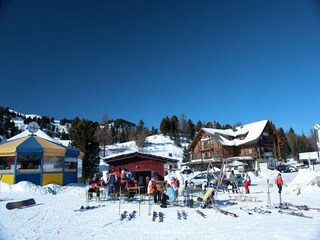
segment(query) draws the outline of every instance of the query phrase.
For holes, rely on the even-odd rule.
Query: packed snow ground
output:
[[[213,239],[315,239],[320,239],[320,213],[314,210],[302,211],[305,215],[312,216],[311,219],[279,214],[277,209],[272,209],[272,214],[257,214],[249,215],[239,207],[247,208],[262,207],[267,210],[267,179],[273,182],[277,173],[269,170],[263,170],[259,177],[252,177],[251,195],[258,197],[259,202],[247,202],[229,206],[222,206],[223,209],[236,213],[239,217],[235,218],[217,213],[210,209],[199,209],[208,215],[205,219],[195,212],[196,208],[180,207],[174,207],[163,209],[156,205],[151,205],[151,211],[164,212],[164,222],[152,222],[148,204],[140,204],[136,202],[119,204],[119,202],[90,202],[90,205],[104,205],[106,206],[82,212],[76,212],[75,210],[86,204],[85,197],[86,185],[71,185],[62,187],[55,185],[50,185],[42,187],[34,185],[28,182],[23,182],[13,185],[1,183],[0,202],[0,239],[116,239]],[[318,165],[314,173],[307,170],[301,170],[297,173],[284,173],[283,177],[286,185],[283,191],[282,201],[300,205],[304,204],[313,207],[320,207],[320,187],[308,184],[316,177],[320,175]],[[26,199],[34,198],[37,204],[31,207],[11,210],[7,210],[5,206],[9,202]],[[136,217],[130,221],[120,221],[119,212],[126,211],[130,212],[137,211]],[[278,204],[279,200],[276,187],[270,187],[271,204]],[[177,220],[177,209],[184,209],[188,215],[186,220]],[[218,204],[228,199],[227,193],[218,192]],[[296,194],[300,187],[300,195]]]

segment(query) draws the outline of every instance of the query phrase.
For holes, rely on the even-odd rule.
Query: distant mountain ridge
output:
[[[0,136],[2,136],[2,139],[9,138],[27,129],[28,124],[32,121],[36,121],[39,125],[41,130],[48,134],[50,137],[62,139],[64,134],[68,134],[68,129],[71,125],[73,119],[68,119],[64,118],[61,120],[57,120],[53,117],[46,116],[42,116],[37,114],[25,114],[14,110],[7,107],[0,106]],[[129,128],[136,127],[136,124],[123,119],[118,119],[114,120],[109,120],[110,124],[119,129]]]

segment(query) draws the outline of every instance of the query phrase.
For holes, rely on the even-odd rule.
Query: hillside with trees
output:
[[[185,114],[181,114],[179,118],[177,115],[163,117],[160,123],[159,130],[156,128],[148,129],[142,119],[136,124],[123,119],[117,119],[113,120],[109,118],[107,114],[103,115],[100,122],[96,122],[86,119],[80,119],[77,117],[74,119],[69,119],[55,120],[54,117],[44,116],[33,116],[27,115],[11,110],[7,107],[0,107],[0,135],[7,139],[25,130],[28,123],[32,121],[37,122],[42,130],[52,137],[64,140],[71,140],[74,147],[84,150],[84,146],[90,142],[94,145],[97,144],[104,150],[106,145],[111,145],[117,143],[122,143],[130,141],[135,141],[138,147],[143,148],[146,144],[145,140],[147,136],[155,135],[160,133],[171,138],[179,148],[180,147],[191,142],[194,138],[197,132],[202,128],[231,129],[242,125],[239,121],[234,124],[222,124],[217,121],[205,122],[199,120],[195,122],[187,118]],[[282,154],[281,158],[286,159],[291,157],[298,159],[299,153],[302,152],[316,151],[315,133],[310,129],[309,136],[296,134],[291,127],[287,132],[283,128],[274,126],[282,142],[281,150]],[[90,136],[85,136],[80,145],[77,135],[82,134],[81,132],[87,129],[90,124]],[[187,150],[185,149],[185,158],[188,158]],[[23,122],[22,125],[17,124],[18,121]],[[105,152],[100,155],[106,156]]]

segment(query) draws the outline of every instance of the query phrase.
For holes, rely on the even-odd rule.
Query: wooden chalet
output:
[[[165,164],[173,165],[174,166],[177,164],[178,160],[176,159],[159,156],[147,153],[139,152],[129,152],[131,153],[126,153],[108,156],[103,159],[109,166],[109,169],[119,169],[117,168],[125,169],[133,173],[133,175],[140,185],[145,186],[146,182],[145,181],[146,176],[152,177],[156,174],[161,182],[164,180],[165,168]]]
[[[206,165],[210,162],[216,165],[221,165],[223,160],[231,161],[238,160],[244,162],[249,169],[254,170],[258,170],[258,162],[262,160],[268,160],[280,158],[280,147],[281,141],[272,125],[270,121],[264,120],[240,126],[233,129],[223,129],[203,128],[199,131],[189,147],[189,151],[191,152],[191,160],[189,165]]]

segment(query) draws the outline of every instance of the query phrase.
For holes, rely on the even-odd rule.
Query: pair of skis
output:
[[[310,210],[314,210],[320,212],[320,208],[316,208],[310,207],[306,205],[295,205],[291,204],[291,206],[297,208],[297,209],[306,211]]]
[[[311,216],[308,216],[303,214],[302,212],[298,212],[290,211],[279,210],[278,213],[282,214],[286,214],[299,217],[308,218],[310,219],[314,217]]]
[[[87,207],[81,206],[80,209],[73,210],[76,212],[79,212],[77,211],[82,212],[89,210],[91,210],[102,207],[104,207],[107,205],[99,205],[95,206],[85,206]]]
[[[157,217],[158,217],[158,221],[161,222],[163,222],[163,217],[164,217],[162,212],[158,212],[158,213],[155,211],[153,211],[152,217],[152,221],[155,222]]]
[[[180,213],[180,210],[177,210],[177,216],[178,220],[181,220],[183,218],[185,221],[187,219],[187,215],[185,211],[183,210],[182,209]]]
[[[238,217],[238,215],[232,212],[227,211],[217,207],[213,207],[213,210],[217,212],[220,212],[222,214],[233,217]]]
[[[253,215],[253,212],[261,214],[270,214],[271,212],[271,211],[256,207],[251,209],[245,208],[240,207],[241,210],[246,211],[249,215]]]

